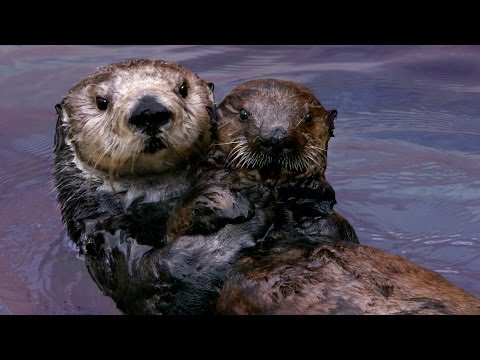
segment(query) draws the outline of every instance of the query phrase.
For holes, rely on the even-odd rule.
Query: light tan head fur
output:
[[[61,102],[61,115],[67,144],[73,149],[77,165],[92,172],[106,173],[114,177],[165,172],[172,169],[184,162],[193,154],[204,151],[210,144],[210,117],[206,107],[214,108],[213,88],[188,69],[174,63],[158,60],[149,60],[139,59],[103,66],[73,87]],[[145,151],[148,135],[138,131],[128,121],[138,101],[145,96],[153,97],[167,107],[172,113],[170,122],[163,127],[158,137],[165,146],[154,153]],[[108,100],[108,107],[103,110],[97,105],[98,97]],[[184,97],[178,90],[184,83],[188,88],[188,95]]]

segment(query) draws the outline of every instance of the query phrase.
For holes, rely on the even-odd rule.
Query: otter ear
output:
[[[206,84],[207,85],[210,91],[209,93],[209,97],[212,102],[214,105],[215,107],[215,102],[214,87],[214,83],[210,82]],[[209,110],[209,113],[211,116],[210,112]]]
[[[55,107],[55,109],[57,113],[57,115],[61,117],[63,114],[62,108],[61,104],[56,104]]]
[[[64,148],[65,144],[65,135],[63,126],[63,110],[61,104],[55,104],[55,109],[57,113],[57,118],[55,134],[54,143],[54,151],[55,153]]]
[[[336,118],[338,113],[337,110],[331,110],[329,113],[329,121],[328,119],[329,125],[329,135],[332,137],[334,137],[334,135],[333,131],[335,127],[334,126],[334,122]]]
[[[213,108],[209,106],[206,106],[206,109],[210,117],[211,122],[213,123],[217,123],[217,118],[216,109]]]

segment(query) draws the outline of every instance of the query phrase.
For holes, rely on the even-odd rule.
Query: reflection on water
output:
[[[336,136],[329,144],[329,165],[327,176],[337,192],[338,200],[337,210],[352,222],[362,243],[402,255],[421,265],[434,270],[475,295],[480,296],[480,88],[480,46],[20,46],[0,46],[0,55],[0,213],[0,314],[119,314],[113,302],[101,294],[66,237],[52,188],[50,170],[54,129],[54,107],[70,87],[101,65],[134,57],[159,58],[177,62],[192,69],[203,78],[216,84],[216,97],[219,102],[229,90],[244,81],[256,78],[276,77],[304,83],[312,89],[327,108],[340,111],[336,123]]]

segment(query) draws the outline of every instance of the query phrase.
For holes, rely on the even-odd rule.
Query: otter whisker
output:
[[[254,160],[254,155],[250,152],[247,157],[245,162],[245,166],[248,168],[253,160]]]
[[[318,162],[319,162],[320,159],[314,157],[314,153],[313,155],[309,154],[305,154],[304,156],[311,160],[312,163],[315,164]]]
[[[116,116],[109,117],[106,119],[103,118],[98,116],[93,116],[87,123],[92,125],[91,127],[87,128],[85,134],[89,135],[96,134],[99,130],[100,129],[106,125],[110,127],[112,123]],[[80,116],[84,117],[88,117],[88,114],[83,114]]]
[[[242,158],[243,155],[246,149],[243,145],[242,147],[240,147],[232,154],[227,157],[227,166],[228,166],[236,161],[237,159]],[[231,159],[229,158],[232,157]]]
[[[264,160],[263,156],[262,156],[259,161],[259,167],[263,167],[265,161]]]
[[[308,168],[309,162],[308,158],[305,157],[307,156],[302,155],[300,158],[300,162],[304,171],[305,170]]]
[[[262,155],[262,153],[258,153],[257,155],[256,162],[255,166],[257,167],[261,166],[262,158],[263,153]]]
[[[266,155],[265,162],[266,165],[270,164],[273,160],[271,156],[270,155]]]
[[[261,166],[263,167],[264,166],[268,163],[268,159],[265,157],[264,157],[261,162]]]
[[[288,159],[288,167],[287,169],[291,171],[295,170],[294,169],[294,165],[293,160],[290,156]]]
[[[245,163],[247,164],[245,164],[247,168],[252,167],[253,167],[254,162],[255,164],[255,159],[256,158],[252,157]]]
[[[237,145],[233,148],[235,149],[240,148],[243,146],[247,145],[247,141],[246,140],[243,140],[239,141]]]
[[[246,167],[248,168],[250,162],[253,158],[253,154],[251,150],[249,148],[248,150],[245,154],[244,157],[240,163],[242,164],[242,167]]]
[[[248,155],[249,153],[247,152],[239,162],[238,165],[239,168],[243,168],[246,163],[247,162],[249,158]]]
[[[234,144],[238,144],[242,142],[240,141],[232,141],[232,142],[216,143],[214,144],[217,145],[223,145]]]
[[[289,159],[289,169],[292,171],[296,170],[295,169],[295,164],[293,159]]]
[[[322,157],[325,161],[327,160],[325,154],[324,154],[321,152],[317,151],[317,149],[313,149],[313,151],[309,151],[309,155],[310,154],[318,159],[318,161],[321,161]]]
[[[320,147],[316,146],[310,144],[308,147],[309,148],[315,151],[315,152],[319,152],[321,154],[325,156],[325,155],[327,152],[326,150]]]
[[[247,141],[242,139],[240,139],[234,147],[230,152],[230,153],[227,159],[234,153],[243,146],[247,143]]]
[[[230,152],[228,155],[226,160],[228,161],[229,160],[236,155],[240,151],[241,147],[242,146],[236,145]]]
[[[313,148],[320,150],[321,152],[325,152],[326,154],[327,150],[318,146],[316,146],[311,144],[309,145],[312,149]]]
[[[256,151],[252,156],[252,158],[248,164],[247,162],[247,166],[254,168],[258,162],[259,155]]]
[[[308,169],[309,165],[309,162],[305,156],[304,155],[301,159],[303,166],[304,169],[305,167],[305,170]]]
[[[298,171],[300,171],[299,161],[299,157],[298,156],[295,158],[294,165],[295,169]]]
[[[227,167],[231,165],[236,163],[238,166],[238,161],[242,159],[244,155],[244,150],[239,150],[235,156],[227,162]]]

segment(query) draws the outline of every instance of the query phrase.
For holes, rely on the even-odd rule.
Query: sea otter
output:
[[[194,236],[178,239],[174,245],[164,246],[165,223],[175,204],[190,185],[188,174],[205,154],[211,144],[211,128],[215,105],[213,93],[213,84],[205,82],[189,69],[167,61],[139,59],[103,66],[73,87],[56,107],[58,116],[54,148],[54,179],[63,218],[71,238],[85,255],[85,261],[89,272],[99,287],[114,299],[120,309],[126,313],[201,313],[213,310],[219,285],[223,280],[229,266],[237,260],[242,249],[255,244],[255,238],[266,232],[266,216],[261,210],[247,223],[236,226],[227,226],[213,237]],[[261,195],[259,201],[268,201],[268,194]]]
[[[110,229],[125,227],[134,236],[146,238],[153,233],[160,234],[172,207],[189,186],[186,174],[194,163],[202,157],[211,144],[211,115],[214,107],[213,84],[205,82],[190,70],[177,64],[160,60],[135,59],[103,66],[70,89],[60,104],[56,105],[58,116],[55,140],[54,180],[63,218],[71,238],[84,253],[86,243],[85,234],[89,234],[104,220]],[[142,226],[145,214],[155,218],[155,229],[147,229]],[[156,241],[161,242],[161,238],[156,234]]]
[[[215,130],[215,141],[209,158],[199,167],[195,184],[178,205],[167,223],[167,240],[172,241],[180,235],[207,234],[215,231],[225,224],[246,221],[251,217],[258,205],[256,198],[259,192],[272,191],[276,201],[274,222],[276,227],[291,227],[306,235],[326,235],[347,241],[358,242],[355,232],[349,222],[332,209],[335,203],[335,192],[325,178],[327,159],[328,142],[333,133],[336,110],[328,111],[308,88],[295,82],[276,79],[259,79],[245,82],[231,91],[219,105]]]

